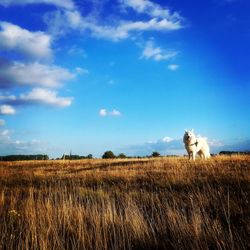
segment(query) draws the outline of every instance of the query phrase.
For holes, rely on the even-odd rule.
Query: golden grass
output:
[[[49,161],[0,162],[0,249],[130,249],[250,249],[250,215],[249,202],[250,180],[250,156],[219,156],[206,161],[189,162],[185,157],[171,158],[109,160]]]

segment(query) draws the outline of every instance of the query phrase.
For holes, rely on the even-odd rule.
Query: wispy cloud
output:
[[[141,156],[150,155],[155,151],[159,152],[162,155],[181,155],[185,154],[185,151],[182,140],[181,138],[177,139],[176,139],[166,136],[161,139],[153,141],[152,140],[145,143],[144,144],[132,145],[120,150],[123,150],[126,154],[134,156],[138,155]]]
[[[168,143],[174,141],[174,139],[170,137],[167,136],[163,138],[162,141],[163,142]]]
[[[0,88],[10,89],[11,92],[16,86],[20,88],[21,94],[15,95],[11,94],[0,97],[0,102],[2,109],[1,113],[10,113],[14,114],[17,111],[10,105],[25,104],[41,104],[62,107],[71,105],[73,97],[60,97],[58,92],[53,89],[63,87],[64,83],[71,80],[76,76],[80,74],[87,74],[88,70],[81,67],[76,67],[73,72],[67,69],[53,64],[47,60],[53,58],[53,52],[52,43],[61,35],[67,34],[67,32],[76,31],[81,35],[86,34],[101,39],[106,39],[112,41],[118,41],[134,37],[134,35],[146,32],[165,31],[171,31],[183,28],[183,18],[176,12],[172,12],[168,8],[152,2],[148,0],[126,0],[120,1],[120,7],[124,9],[129,9],[136,12],[138,15],[127,15],[126,21],[120,12],[116,14],[116,20],[110,20],[110,14],[98,13],[104,8],[94,8],[96,13],[86,13],[82,14],[81,10],[73,0],[67,0],[63,1],[59,0],[0,0],[0,5],[5,7],[35,4],[42,4],[54,6],[50,11],[44,14],[44,20],[48,27],[48,32],[38,31],[31,31],[17,25],[7,22],[0,21],[0,51],[10,51],[12,60],[0,59]],[[141,57],[157,61],[166,60],[175,57],[177,53],[176,51],[168,51],[154,45],[153,42],[148,42],[145,47]],[[121,111],[114,109],[110,111],[103,109],[98,113],[102,116],[121,116]],[[80,54],[86,57],[85,50],[73,47],[68,50],[68,55]],[[30,92],[23,92],[22,87],[27,91],[28,88]],[[97,1],[93,1],[93,5],[98,5]],[[113,84],[114,80],[110,80],[109,84]],[[20,55],[24,56],[20,60]]]
[[[63,35],[71,29],[76,30],[80,30],[81,32],[88,31],[93,37],[105,39],[113,41],[118,41],[126,39],[132,37],[130,36],[136,32],[155,31],[166,31],[177,30],[183,27],[177,22],[174,23],[167,19],[151,18],[146,21],[131,21],[117,20],[116,25],[112,25],[108,24],[106,25],[100,24],[96,21],[91,18],[84,18],[77,10],[73,11],[59,11],[51,12],[46,14],[44,19],[48,26],[49,32],[54,35]]]
[[[122,150],[129,155],[150,155],[153,151],[157,151],[158,152],[162,155],[180,155],[187,154],[186,150],[183,143],[182,138],[174,138],[167,136],[161,139],[157,140],[151,140],[143,144],[133,145],[130,146],[123,149],[120,150]],[[214,139],[205,138],[209,144],[211,153],[219,153],[220,151],[227,150],[236,150],[241,151],[250,150],[250,140],[233,141],[230,143],[224,143],[220,140]]]
[[[29,92],[20,94],[20,96],[12,96],[12,98],[7,97],[3,100],[8,103],[12,105],[37,105],[35,104],[41,105],[45,105],[57,107],[66,107],[71,105],[73,100],[73,97],[59,97],[57,91],[47,89],[39,88],[34,88]],[[2,105],[5,106],[7,105]]]
[[[4,126],[5,124],[5,120],[1,119],[0,120],[0,126]]]
[[[239,139],[235,139],[229,140],[226,142],[214,139],[207,139],[208,143],[210,146],[212,150],[210,150],[214,153],[218,153],[221,151],[250,151],[250,139],[248,138],[244,138]]]
[[[36,4],[43,4],[54,5],[54,6],[63,8],[68,9],[73,9],[75,6],[73,1],[71,0],[0,0],[0,5],[7,7],[14,5],[19,5]]]
[[[12,115],[16,113],[16,111],[12,106],[8,105],[3,104],[5,105],[0,105],[0,115]]]
[[[1,136],[0,134],[0,149],[1,155],[16,154],[36,154],[40,153],[45,154],[50,152],[51,150],[48,149],[48,143],[40,141],[35,139],[28,141],[18,140],[14,140],[11,135],[5,136]]]
[[[6,129],[1,131],[0,132],[0,144],[2,143],[4,144],[9,142],[11,137],[11,135],[10,130]]]
[[[162,47],[157,47],[155,46],[153,41],[147,41],[144,48],[142,52],[141,58],[152,59],[156,61],[168,60],[169,59],[176,57],[176,56],[178,53],[177,51],[171,50],[167,50],[160,48]]]
[[[16,100],[16,97],[13,95],[1,95],[0,97],[0,101],[3,102],[3,101],[5,102],[8,101],[6,102]]]
[[[100,109],[99,114],[99,115],[103,117],[108,116],[121,116],[121,112],[115,109],[111,110],[113,111],[107,111],[109,110],[102,108],[104,109]]]
[[[22,86],[26,85],[31,86],[41,86],[51,88],[59,87],[62,86],[63,82],[70,80],[74,78],[74,74],[70,73],[67,69],[54,65],[50,65],[42,64],[37,62],[31,63],[13,62],[1,59],[0,60],[0,76],[1,74],[0,83],[0,87],[5,88],[9,88],[16,85]]]
[[[150,155],[154,151],[158,152],[162,155],[180,155],[187,154],[183,143],[182,138],[177,139],[166,136],[161,139],[153,141],[149,141],[143,144],[134,145],[121,149],[124,152],[129,155],[143,155],[141,156]],[[205,138],[210,146],[210,152],[216,154],[222,151],[250,151],[250,139],[232,140],[229,142],[223,142],[219,140],[215,139]]]
[[[67,55],[74,56],[78,56],[83,58],[87,58],[88,56],[85,50],[74,45],[69,48],[67,53],[69,54]]]
[[[154,17],[165,18],[174,23],[176,22],[179,23],[182,19],[180,15],[176,12],[171,13],[171,12],[167,7],[163,7],[160,5],[151,1],[147,0],[120,0],[120,2],[123,8],[132,8],[135,12],[140,13],[146,14],[152,17]]]
[[[0,132],[0,136],[7,137],[5,136],[9,136],[10,132],[8,129],[6,129]]]
[[[86,68],[76,67],[75,70],[76,73],[79,74],[83,75],[88,74],[89,74],[89,70],[85,69]]]
[[[56,91],[54,91],[46,89],[39,88],[35,88],[30,92],[26,94],[21,94],[20,97],[20,101],[24,103],[39,104],[43,104],[51,106],[62,107],[70,106],[72,102],[73,98],[71,97],[59,97]]]
[[[147,20],[143,19],[131,20],[124,20],[117,15],[115,22],[106,21],[103,19],[101,23],[93,14],[82,15],[75,5],[75,9],[59,9],[55,11],[49,12],[44,15],[44,21],[47,23],[49,32],[55,36],[64,35],[71,30],[77,30],[82,32],[87,31],[94,37],[105,39],[113,41],[118,41],[129,38],[136,32],[153,31],[171,31],[183,28],[183,19],[177,12],[171,13],[169,9],[163,8],[159,5],[149,1],[121,1],[121,6],[123,9],[129,7],[133,9],[137,12],[141,12],[147,15]]]
[[[174,71],[178,70],[180,66],[176,64],[169,64],[168,67],[169,70]]]
[[[113,109],[110,113],[109,111],[109,115],[114,116],[120,116],[121,114],[121,112],[115,109]]]
[[[81,14],[77,9],[70,10],[58,9],[58,10],[45,13],[43,17],[45,23],[47,24],[48,28],[48,32],[54,36],[55,37],[61,36],[66,34],[70,31],[73,30],[77,30],[84,31],[86,27],[85,26],[84,19]]]
[[[134,32],[141,31],[139,32],[148,31],[163,31],[176,30],[180,28],[179,24],[174,24],[169,21],[165,19],[160,20],[156,18],[153,18],[147,21],[134,21],[122,22],[117,26],[103,26],[90,23],[85,23],[86,28],[91,30],[92,34],[94,37],[103,38],[115,41],[117,41],[129,38]]]
[[[7,22],[0,22],[0,50],[13,51],[17,52],[25,56],[25,58],[29,58],[38,60],[39,59],[48,59],[52,57],[52,53],[51,44],[52,39],[49,35],[45,33],[40,31],[34,32],[29,31],[18,26]]]

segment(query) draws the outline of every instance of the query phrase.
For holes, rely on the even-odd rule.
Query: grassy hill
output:
[[[73,161],[38,161],[0,162],[0,249],[134,249],[250,249],[250,207],[249,203],[250,179],[250,156],[217,156],[207,161],[190,162],[184,157],[173,157],[144,159],[102,160],[98,159]]]

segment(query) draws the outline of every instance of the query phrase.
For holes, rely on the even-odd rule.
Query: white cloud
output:
[[[62,35],[63,35],[69,31],[70,29],[84,31],[87,27],[88,26],[92,26],[91,22],[89,23],[81,14],[77,9],[74,9],[70,10],[59,10],[48,12],[44,15],[44,20],[48,27],[49,32],[55,36]]]
[[[179,22],[174,23],[166,19],[163,19],[153,18],[146,22],[141,21],[133,22],[129,22],[125,24],[120,26],[120,30],[121,29],[129,31],[138,30],[140,31],[149,30],[165,31],[163,30],[176,30],[181,28]]]
[[[83,19],[79,11],[77,10],[74,10],[70,11],[65,11],[65,14],[67,19],[69,23],[72,28],[77,28],[81,26],[82,26]]]
[[[167,136],[161,139],[148,141],[147,143],[136,145],[132,145],[126,148],[121,149],[122,151],[128,155],[148,155],[152,154],[153,150],[158,152],[162,155],[166,155],[170,154],[179,155],[187,154],[186,150],[183,143],[182,138],[176,139],[177,138],[172,138]],[[218,153],[221,151],[249,151],[250,147],[250,139],[234,140],[229,143],[229,142],[226,143],[222,141],[215,139],[210,139],[208,138],[207,140],[210,147],[210,152],[213,153]]]
[[[5,120],[1,119],[0,120],[0,126],[4,126],[5,124]]]
[[[173,138],[167,136],[163,138],[162,141],[166,143],[168,143],[174,140]]]
[[[6,130],[5,130],[1,132],[0,131],[0,136],[5,136],[3,137],[9,136],[10,132],[7,128]]]
[[[98,25],[91,23],[85,23],[85,28],[90,30],[91,31],[93,36],[100,38],[103,38],[115,41],[126,39],[130,37],[132,32],[141,31],[163,31],[176,30],[182,27],[180,25],[178,22],[174,23],[171,22],[166,19],[159,20],[158,18],[152,18],[151,20],[145,21],[123,22],[121,23],[117,26],[104,26]]]
[[[120,2],[123,8],[127,8],[129,7],[136,11],[140,13],[145,12],[146,8],[149,7],[149,6],[151,2],[150,2],[146,0],[120,0]]]
[[[132,145],[124,149],[122,149],[126,154],[131,155],[150,155],[155,151],[159,152],[162,155],[182,155],[186,152],[183,144],[182,139],[175,139],[168,136],[158,140],[151,140],[146,143],[138,145]]]
[[[44,22],[47,24],[49,33],[53,35],[54,36],[60,36],[64,35],[70,31],[71,29],[75,30],[84,31],[87,27],[85,26],[90,26],[93,24],[89,24],[84,19],[81,14],[78,10],[74,9],[75,10],[59,10],[48,12],[44,15]]]
[[[154,141],[150,140],[146,143],[149,144],[154,144],[158,141]]]
[[[183,144],[182,139],[178,139],[172,138],[168,136],[167,136],[155,141],[152,142],[154,143],[148,143],[153,145],[149,146],[151,147],[153,151],[159,151],[164,154],[167,153],[163,151],[170,151],[172,152],[184,149],[184,148]]]
[[[121,112],[115,109],[111,110],[113,111],[107,111],[106,109],[102,109],[99,111],[99,115],[104,117],[107,116],[121,116]]]
[[[108,114],[107,110],[106,109],[102,109],[99,111],[99,115],[104,117],[105,116],[109,115]]]
[[[206,138],[209,145],[209,146],[214,147],[223,147],[224,145],[225,144],[221,141],[216,139],[208,139]]]
[[[0,115],[12,115],[16,113],[15,109],[11,106],[9,105],[7,105],[3,104],[5,105],[0,105]]]
[[[43,32],[39,31],[35,32],[31,32],[16,25],[6,22],[0,22],[0,50],[11,51],[19,52],[26,57],[33,59],[48,59],[52,57],[51,41],[52,41],[51,37]]]
[[[169,9],[165,7],[166,8],[160,7],[162,6],[158,4],[150,1],[148,0],[120,0],[121,3],[123,8],[131,8],[138,13],[143,13],[148,15],[152,17],[158,17],[170,19],[168,20],[172,22],[176,21],[180,21],[182,19],[178,13],[176,12],[175,11],[172,15]]]
[[[6,7],[13,5],[19,5],[36,4],[45,4],[54,5],[54,6],[63,8],[68,9],[73,9],[74,7],[74,2],[71,0],[0,0],[0,5],[2,5]]]
[[[73,46],[69,48],[67,53],[71,56],[73,55],[75,56],[79,56],[83,58],[87,58],[88,56],[85,50],[74,45]]]
[[[75,77],[74,75],[67,70],[58,66],[41,64],[37,62],[33,63],[23,64],[25,63],[2,61],[0,59],[0,76],[1,74],[0,83],[0,87],[4,87],[6,88],[10,87],[14,85],[20,85],[41,86],[50,88],[61,87],[62,83]]]
[[[59,97],[56,91],[54,91],[46,89],[39,88],[35,88],[30,92],[26,94],[21,94],[19,99],[22,103],[41,104],[47,105],[51,106],[62,107],[70,106],[72,102],[73,98],[71,97]]]
[[[128,30],[123,27],[119,26],[103,26],[89,23],[89,24],[86,29],[90,29],[92,36],[97,37],[95,38],[100,38],[109,40],[116,41],[122,40],[128,38],[129,34],[128,35]]]
[[[182,28],[182,22],[181,18],[177,18],[161,17],[156,15],[152,15],[149,20],[143,21],[126,21],[118,19],[115,21],[116,25],[108,25],[99,24],[97,20],[93,16],[89,16],[83,17],[80,12],[76,9],[72,10],[59,10],[52,12],[48,13],[43,17],[48,26],[49,32],[55,35],[63,35],[69,31],[70,29],[84,31],[89,31],[92,36],[99,38],[108,39],[108,40],[117,41],[129,38],[132,33],[140,31],[166,31],[177,30]]]
[[[40,153],[44,154],[52,151],[48,148],[48,142],[43,142],[35,139],[28,141],[15,140],[9,135],[5,136],[1,136],[1,132],[0,135],[0,150],[2,155],[17,154],[35,154]]]
[[[12,101],[16,100],[16,96],[12,95],[1,95],[0,97],[0,101]]]
[[[148,41],[145,46],[143,51],[142,54],[141,58],[152,59],[156,61],[167,60],[171,58],[173,58],[179,53],[176,51],[166,51],[163,49],[159,47],[155,47],[153,41]]]
[[[30,92],[20,94],[20,96],[16,96],[12,94],[4,95],[0,95],[0,101],[3,103],[0,106],[0,114],[15,114],[15,110],[11,105],[33,105],[37,104],[58,107],[66,107],[72,105],[73,97],[60,97],[57,92],[53,90],[49,90],[48,88],[54,88],[62,86],[64,82],[71,79],[75,77],[76,73],[80,74],[87,73],[83,68],[77,68],[75,74],[70,73],[69,71],[63,68],[53,65],[46,65],[38,63],[39,62],[25,64],[18,62],[10,62],[3,60],[2,62],[0,59],[0,87],[9,88],[16,85],[19,86],[24,86],[26,85],[34,87]],[[39,88],[38,86],[47,87],[45,88]]]
[[[172,71],[175,71],[179,69],[179,65],[175,64],[170,64],[169,66],[168,64],[168,69]]]
[[[10,134],[11,134],[9,130],[8,129],[4,129],[6,130],[0,131],[0,145],[1,143],[5,143],[9,142],[10,138]]]
[[[114,116],[120,116],[121,114],[121,112],[115,109],[113,109],[110,113],[109,111],[109,115]]]
[[[76,67],[75,70],[77,74],[88,74],[89,72],[87,69],[79,67]]]

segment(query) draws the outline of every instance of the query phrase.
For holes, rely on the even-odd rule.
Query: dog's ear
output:
[[[187,128],[186,130],[185,128],[185,132],[188,132]]]
[[[192,127],[191,132],[194,133],[194,129]]]

